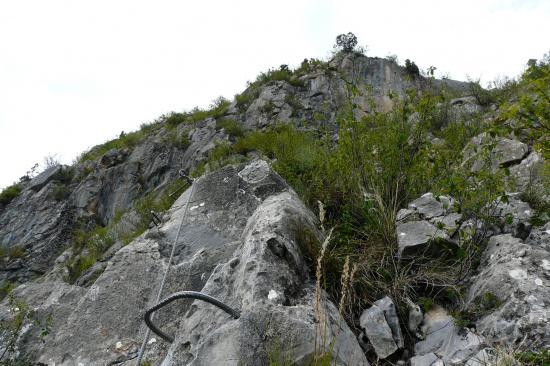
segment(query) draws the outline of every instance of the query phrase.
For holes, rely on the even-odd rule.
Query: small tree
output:
[[[336,37],[336,44],[335,46],[340,48],[347,52],[351,51],[356,47],[357,43],[358,43],[357,38],[353,33],[349,32],[348,34],[341,34]]]

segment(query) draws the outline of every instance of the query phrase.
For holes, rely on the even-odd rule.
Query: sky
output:
[[[0,188],[13,183],[36,163],[43,163],[44,157],[53,156],[61,162],[69,164],[82,152],[119,134],[138,129],[140,124],[153,121],[163,113],[188,110],[195,106],[206,107],[219,95],[230,99],[261,71],[284,64],[296,66],[305,58],[329,59],[337,34],[351,32],[356,33],[360,46],[367,46],[367,55],[382,57],[395,53],[401,62],[408,57],[423,69],[433,65],[437,67],[436,75],[464,81],[469,77],[487,82],[503,76],[514,77],[521,73],[528,59],[541,57],[550,50],[550,0],[415,0],[361,0],[280,0],[276,1],[246,0],[156,1],[124,0],[47,0],[0,0]]]

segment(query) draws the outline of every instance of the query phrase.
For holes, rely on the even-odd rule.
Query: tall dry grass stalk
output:
[[[347,255],[344,265],[341,277],[341,289],[339,306],[338,307],[340,316],[340,320],[345,319],[349,312],[349,305],[351,301],[351,297],[355,276],[358,270],[358,265],[354,263],[350,270],[350,259]]]
[[[323,357],[327,343],[327,326],[326,315],[321,303],[322,297],[322,289],[321,285],[322,277],[322,264],[327,248],[332,236],[333,228],[331,228],[323,241],[319,255],[317,259],[316,271],[315,306],[316,327],[315,338],[315,358],[314,362],[317,363],[321,357]]]
[[[318,199],[317,204],[318,202],[319,214],[319,218],[321,226],[322,231],[324,232],[324,230],[325,230],[323,225],[325,220],[325,216],[326,212],[324,208],[324,204],[320,201]]]

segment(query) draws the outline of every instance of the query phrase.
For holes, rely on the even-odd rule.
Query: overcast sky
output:
[[[261,71],[284,63],[296,66],[306,57],[328,58],[337,34],[351,31],[357,35],[360,45],[368,45],[368,55],[375,56],[398,55],[400,60],[411,58],[423,69],[434,64],[438,73],[462,81],[468,76],[488,81],[500,76],[518,76],[529,58],[539,58],[550,49],[550,0],[542,0],[382,1],[314,0],[242,1],[201,1],[73,0],[0,0],[0,188],[14,182],[36,162],[41,163],[46,155],[56,154],[63,163],[71,163],[79,153],[124,131],[130,131],[166,112],[187,110],[195,106],[207,106],[217,95],[231,98]]]

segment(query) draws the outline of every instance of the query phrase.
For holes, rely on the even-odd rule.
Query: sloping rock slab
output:
[[[60,172],[64,169],[64,165],[56,165],[51,167],[50,167],[45,170],[32,179],[29,184],[28,188],[38,192],[42,187],[43,187],[51,180]]]
[[[481,318],[476,322],[477,330],[489,340],[503,345],[512,346],[519,343],[530,350],[550,347],[550,253],[549,249],[534,244],[537,239],[548,240],[550,236],[545,230],[540,230],[532,235],[533,244],[526,244],[520,239],[513,237],[509,234],[494,236],[490,239],[481,261],[481,271],[473,280],[467,296],[467,305],[470,310],[481,313]]]
[[[425,339],[417,343],[414,348],[416,356],[430,355],[432,353],[436,355],[443,361],[445,365],[457,365],[462,364],[469,359],[477,354],[484,344],[484,338],[477,335],[466,329],[459,329],[455,324],[454,318],[448,315],[444,309],[436,306],[425,314],[422,329]],[[436,361],[431,355],[425,359]],[[425,361],[420,359],[416,359],[416,361]],[[417,364],[427,364],[419,362]]]
[[[316,303],[314,283],[305,264],[299,244],[306,238],[314,242],[321,238],[315,216],[305,207],[287,184],[261,160],[244,166],[230,166],[195,181],[192,197],[190,188],[175,202],[161,228],[150,230],[120,250],[108,261],[105,270],[89,288],[69,285],[62,281],[63,264],[43,281],[34,281],[16,289],[14,295],[53,319],[50,334],[39,340],[40,327],[33,323],[25,324],[25,335],[16,346],[21,355],[33,355],[34,361],[59,365],[117,364],[134,361],[146,330],[142,319],[144,310],[155,303],[159,284],[167,265],[167,259],[184,213],[186,200],[190,202],[163,295],[183,290],[203,291],[224,301],[242,313],[237,321],[206,303],[185,301],[165,308],[157,313],[155,320],[167,333],[175,335],[175,343],[169,344],[152,335],[144,358],[153,364],[174,365],[265,365],[274,354],[300,364],[308,363],[318,349],[330,354],[336,365],[369,365],[356,339],[341,317],[335,306],[323,296],[320,305]],[[10,317],[5,299],[0,305],[0,318]]]
[[[330,352],[334,363],[338,365],[368,365],[365,357],[353,334],[341,319],[336,308],[330,301],[323,300],[316,305],[313,281],[309,277],[298,243],[304,231],[316,234],[316,219],[297,198],[294,192],[288,191],[266,198],[250,218],[241,237],[241,245],[233,257],[216,267],[202,290],[220,299],[241,311],[241,317],[237,320],[230,319],[227,314],[195,301],[190,310],[180,322],[175,341],[170,347],[163,365],[179,364],[176,360],[189,365],[265,365],[273,356],[294,364],[306,364],[314,358],[316,345],[324,353]]]

